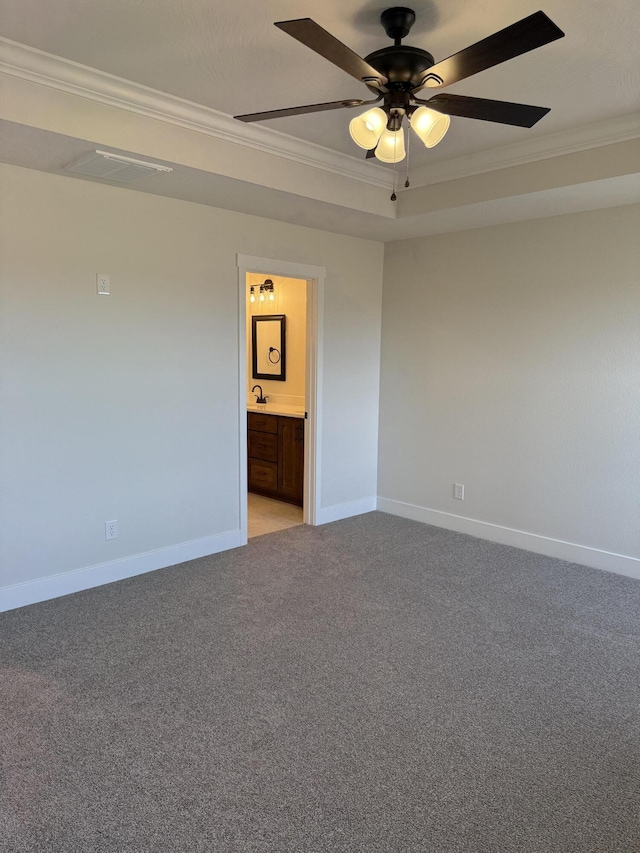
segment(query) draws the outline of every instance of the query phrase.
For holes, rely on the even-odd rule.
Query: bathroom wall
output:
[[[255,394],[251,394],[251,388],[258,382],[271,403],[281,403],[305,408],[306,316],[306,290],[307,284],[305,280],[274,276],[270,274],[262,275],[251,273],[247,274],[247,397],[249,403],[255,403]],[[258,379],[252,377],[252,317],[284,313],[286,320],[286,381]],[[253,304],[249,300],[249,289],[251,285],[260,285],[266,278],[270,278],[274,283],[274,300],[257,301]]]

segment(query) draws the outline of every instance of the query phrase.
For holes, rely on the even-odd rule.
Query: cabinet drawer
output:
[[[263,460],[277,462],[277,435],[273,433],[261,432],[253,430],[248,430],[248,456]]]
[[[277,493],[278,485],[278,471],[277,464],[273,462],[261,461],[250,458],[248,461],[248,487],[261,491],[267,491]]]
[[[278,427],[278,421],[277,416],[273,415],[250,412],[247,413],[248,419],[248,429],[268,433],[277,433]]]

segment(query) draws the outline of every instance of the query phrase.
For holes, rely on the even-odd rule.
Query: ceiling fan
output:
[[[385,163],[397,163],[405,157],[402,123],[405,116],[426,147],[434,147],[448,130],[451,115],[530,128],[550,110],[543,107],[443,93],[425,100],[416,96],[425,88],[440,89],[563,37],[564,33],[541,10],[437,63],[427,50],[401,44],[415,22],[415,11],[404,7],[392,7],[381,13],[381,24],[394,44],[377,50],[362,58],[311,19],[305,18],[274,23],[277,27],[366,85],[375,97],[371,100],[349,99],[236,116],[238,120],[249,122],[382,103],[352,120],[349,132],[356,143],[367,150],[367,158],[375,157]]]

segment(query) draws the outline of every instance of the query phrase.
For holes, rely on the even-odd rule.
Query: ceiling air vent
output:
[[[172,172],[172,168],[158,164],[144,161],[104,151],[97,150],[75,163],[63,168],[66,172],[87,177],[99,178],[124,184],[128,184],[147,176],[161,172]]]

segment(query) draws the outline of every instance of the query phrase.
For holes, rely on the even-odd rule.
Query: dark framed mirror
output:
[[[279,381],[286,381],[286,317],[283,313],[279,315],[252,316],[252,374],[254,379],[267,379]]]

